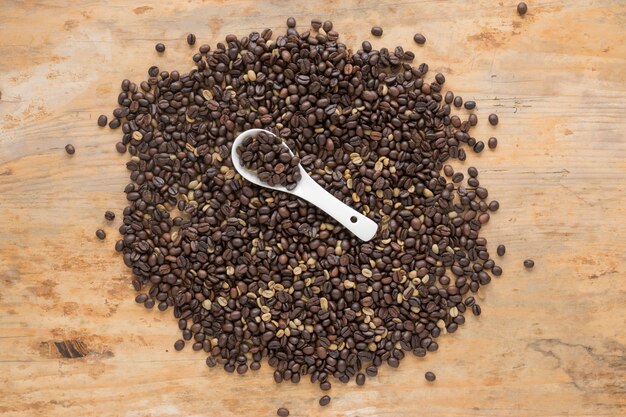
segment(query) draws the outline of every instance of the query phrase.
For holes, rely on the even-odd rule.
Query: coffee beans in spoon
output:
[[[247,137],[236,150],[244,167],[255,173],[261,181],[271,186],[281,185],[290,190],[294,189],[301,178],[300,167],[299,169],[300,158],[292,155],[279,137],[268,133],[258,133],[257,135]]]

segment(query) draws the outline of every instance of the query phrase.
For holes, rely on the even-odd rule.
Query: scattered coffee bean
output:
[[[72,155],[75,153],[75,147],[73,145],[69,144],[68,143],[65,147],[65,150],[67,154]]]
[[[358,373],[356,376],[356,384],[360,386],[364,385],[366,378],[364,374],[362,373]]]
[[[195,45],[196,41],[196,35],[192,33],[191,33],[187,35],[187,41],[188,45],[192,46]]]
[[[98,126],[103,127],[107,125],[108,120],[106,115],[100,115],[98,118],[97,122]]]
[[[109,210],[105,212],[104,216],[106,220],[111,221],[115,219],[115,213]]]
[[[174,346],[175,350],[180,351],[184,348],[185,344],[184,340],[180,339],[179,340],[175,342]]]
[[[475,153],[479,153],[482,152],[485,146],[483,141],[479,141],[474,145],[473,149]]]
[[[520,16],[522,16],[526,14],[528,9],[527,4],[524,2],[520,2],[517,6],[517,11]]]
[[[492,137],[488,139],[488,146],[490,149],[494,149],[496,148],[498,143],[497,138],[493,137]]]
[[[325,406],[329,404],[331,400],[331,397],[327,395],[325,395],[320,398],[319,403],[320,406]]]
[[[378,37],[382,36],[383,32],[383,30],[382,28],[378,26],[375,26],[371,28],[371,34],[374,36]]]
[[[291,17],[290,16],[287,20],[287,27],[290,28],[295,28],[296,26],[296,22],[295,18]]]
[[[430,382],[431,382],[435,381],[436,377],[436,376],[432,371],[431,373],[430,371],[425,373],[425,379]]]
[[[525,268],[530,269],[532,269],[534,266],[534,261],[530,259],[525,259],[523,263]]]
[[[98,229],[95,233],[98,239],[103,240],[106,238],[106,234],[103,229]]]
[[[504,256],[506,249],[505,245],[501,244],[497,246],[497,255],[500,256]]]
[[[314,19],[311,20],[311,27],[315,30],[319,30],[322,26],[322,21],[319,19],[314,18]]]
[[[419,33],[416,33],[413,38],[413,39],[417,44],[422,45],[426,42],[426,40],[425,36]]]
[[[160,53],[164,52],[165,50],[166,49],[164,44],[162,43],[157,43],[155,46],[155,50]]]
[[[481,314],[481,308],[478,304],[474,304],[472,307],[472,311],[475,316],[480,316]]]
[[[341,42],[330,21],[312,20],[311,26],[319,31],[301,38],[292,26],[278,36],[268,29],[239,38],[231,34],[213,50],[204,44],[192,58],[198,69],[187,74],[150,67],[147,79],[137,85],[125,79],[109,127],[122,129],[116,150],[130,154],[126,164],[131,180],[124,190],[127,202],[115,247],[133,273],[132,286],[141,293],[136,300],[148,309],[172,310],[185,343],[189,342],[194,351],[206,351],[208,368],[219,365],[231,373],[259,369],[264,358],[273,369],[275,382],[298,382],[303,375],[327,391],[333,378],[346,383],[354,376],[358,383],[377,375],[379,365],[399,366],[407,351],[419,357],[437,350],[442,329],[453,334],[465,321],[468,299],[502,272],[487,250],[487,240],[479,233],[499,204],[487,201],[488,191],[480,185],[474,167],[465,186],[464,175],[444,164],[467,160],[466,150],[482,144],[469,134],[473,124],[450,113],[450,105],[461,107],[464,100],[450,91],[442,98],[443,73],[427,83],[428,64],[410,65],[414,56],[400,48],[375,50],[368,41],[354,54]],[[250,185],[234,170],[229,149],[238,134],[253,127],[275,132],[295,155],[286,155],[272,140],[241,158],[270,174],[267,180],[280,181],[299,162],[317,183],[382,226],[370,243],[358,240],[321,211],[293,196]]]
[[[476,105],[475,101],[466,101],[464,104],[465,109],[470,110],[474,109],[476,106]]]
[[[283,407],[279,408],[278,407],[277,414],[280,417],[285,417],[289,416],[290,413],[288,409]]]
[[[490,114],[488,117],[489,123],[494,126],[498,124],[498,116],[495,114]]]

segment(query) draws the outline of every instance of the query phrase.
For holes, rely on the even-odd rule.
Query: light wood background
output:
[[[0,416],[271,416],[283,405],[295,416],[626,416],[626,197],[626,2],[618,0],[528,0],[529,14],[521,19],[516,12],[517,1],[404,1],[400,0],[140,2],[47,0],[43,1],[2,0],[0,8]],[[503,275],[479,293],[483,316],[471,317],[458,333],[442,338],[440,351],[423,359],[407,358],[397,370],[386,367],[363,387],[333,383],[331,406],[318,407],[321,390],[309,383],[274,385],[269,368],[239,376],[204,366],[205,354],[172,350],[179,332],[171,312],[147,311],[134,303],[129,271],[113,250],[124,202],[125,158],[113,150],[121,132],[96,127],[97,116],[113,110],[122,78],[141,81],[152,64],[171,70],[191,68],[192,49],[184,41],[188,32],[196,33],[199,43],[215,44],[230,33],[241,35],[268,27],[282,31],[290,14],[306,27],[312,18],[332,19],[344,42],[356,48],[366,38],[377,47],[402,45],[445,76],[448,88],[478,103],[479,125],[474,132],[483,140],[495,134],[499,139],[498,150],[470,156],[465,165],[479,167],[481,181],[502,206],[485,230],[492,251],[499,242],[507,244]],[[373,38],[368,32],[375,23],[385,28],[383,38]],[[109,208],[119,215],[112,225],[106,224],[102,214]],[[421,48],[411,40],[417,30],[429,39]],[[96,239],[93,232],[101,226],[109,233],[105,243]],[[524,258],[534,258],[537,267],[528,272],[521,266]],[[501,123],[494,129],[485,120],[495,110]],[[428,385],[423,376],[428,369],[437,373],[437,382]],[[77,153],[70,158],[62,149],[66,143],[74,143]],[[153,49],[160,40],[169,48],[161,57]]]

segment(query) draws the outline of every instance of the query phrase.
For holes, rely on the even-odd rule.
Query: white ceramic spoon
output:
[[[378,230],[378,225],[373,221],[364,215],[338,200],[317,183],[309,176],[300,164],[299,167],[302,177],[293,190],[288,190],[283,186],[271,186],[261,181],[256,174],[256,173],[247,169],[242,165],[236,150],[245,138],[256,135],[260,133],[264,133],[274,135],[270,132],[262,129],[250,129],[240,134],[235,140],[232,146],[231,155],[232,161],[235,168],[245,179],[257,185],[267,188],[283,192],[292,194],[318,207],[336,220],[362,241],[368,241],[372,239]],[[289,153],[293,154],[289,148]]]

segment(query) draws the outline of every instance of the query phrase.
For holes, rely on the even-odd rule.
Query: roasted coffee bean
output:
[[[527,4],[524,2],[520,2],[517,6],[517,11],[520,16],[522,16],[526,14],[528,9]]]
[[[474,109],[476,106],[476,105],[475,101],[466,101],[464,104],[465,109],[470,110]]]
[[[96,233],[95,233],[98,239],[103,240],[106,238],[106,233],[101,229],[97,229]]]
[[[289,416],[290,413],[288,409],[283,407],[279,408],[278,407],[277,414],[280,417],[285,417]]]
[[[179,351],[183,349],[185,345],[185,344],[184,340],[180,339],[179,340],[175,342],[174,346],[175,350]]]
[[[483,151],[485,146],[483,141],[479,141],[474,145],[473,149],[475,153],[479,153]]]
[[[319,403],[320,406],[325,406],[329,404],[331,400],[331,397],[327,395],[325,395],[320,398]]]
[[[497,138],[493,137],[490,137],[488,140],[488,147],[491,149],[495,149],[497,146],[497,142],[498,144]]]
[[[436,376],[432,371],[431,373],[430,371],[425,373],[425,379],[430,382],[431,382],[435,381],[436,377]]]
[[[382,36],[383,32],[383,30],[382,28],[378,26],[375,26],[371,28],[371,34],[374,36],[378,37]]]
[[[477,316],[481,315],[481,308],[478,304],[474,304],[473,306],[472,304],[472,311],[475,316]]]
[[[98,126],[103,127],[107,125],[108,119],[106,115],[100,115],[97,120],[97,122]]]
[[[532,269],[534,266],[534,261],[530,259],[525,259],[523,263],[524,267],[528,269]]]
[[[192,46],[195,45],[196,41],[196,35],[192,33],[191,33],[187,35],[187,41],[188,45]]]
[[[505,245],[501,244],[497,246],[497,252],[498,256],[504,256],[506,249]]]
[[[155,46],[155,50],[160,53],[164,52],[165,50],[166,49],[164,44],[162,43],[157,43]]]
[[[489,123],[494,126],[498,124],[498,116],[495,114],[490,114],[488,117]]]
[[[287,20],[287,27],[290,28],[295,28],[296,26],[296,22],[295,18],[291,17],[290,16]]]
[[[75,153],[75,149],[73,145],[69,144],[68,143],[65,147],[65,150],[67,154],[72,155]]]
[[[109,210],[107,211],[106,211],[104,215],[105,219],[111,221],[115,219],[115,213]]]
[[[127,199],[115,247],[133,273],[132,284],[142,305],[163,311],[171,307],[184,343],[207,354],[207,367],[219,365],[232,374],[259,369],[265,359],[273,369],[275,382],[299,382],[304,375],[327,391],[332,380],[364,382],[365,376],[374,377],[382,364],[397,368],[408,350],[420,358],[439,349],[438,338],[444,332],[453,333],[464,323],[470,296],[503,272],[490,256],[480,231],[499,207],[497,201],[487,202],[488,193],[473,168],[465,185],[463,172],[454,172],[454,159],[467,160],[466,150],[481,145],[470,133],[478,118],[473,114],[465,121],[450,111],[463,105],[462,98],[442,89],[446,77],[439,73],[428,82],[428,64],[410,65],[415,55],[401,48],[375,50],[366,40],[354,54],[342,43],[331,22],[311,21],[312,30],[299,35],[290,19],[286,33],[276,34],[268,29],[240,37],[229,35],[213,49],[202,44],[192,58],[198,70],[186,73],[149,68],[147,79],[137,85],[125,79],[109,127],[122,127],[116,150],[129,154],[126,164],[131,180],[124,190]],[[291,195],[251,185],[235,170],[229,151],[238,133],[254,128],[265,129],[281,139],[258,142],[255,152],[244,149],[237,155],[268,182],[280,183],[285,176],[293,178],[299,164],[320,186],[381,225],[377,235],[369,242],[361,242],[322,211]]]
[[[419,33],[416,33],[413,38],[413,39],[417,44],[422,45],[426,42],[426,40],[425,36]]]

